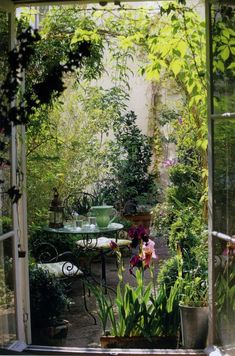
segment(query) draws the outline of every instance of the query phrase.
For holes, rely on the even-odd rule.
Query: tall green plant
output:
[[[136,123],[137,115],[132,111],[120,117],[121,118],[114,123],[114,132],[115,140],[109,144],[110,151],[108,159],[109,163],[109,174],[105,177],[102,190],[105,196],[106,201],[113,204],[116,204],[121,211],[128,212],[128,202],[131,207],[138,204],[141,198],[147,203],[151,203],[151,199],[156,199],[156,187],[154,181],[154,176],[149,171],[151,163],[152,150],[150,138],[143,134]]]
[[[152,282],[144,286],[144,278],[142,269],[136,272],[136,286],[133,287],[128,284],[123,285],[120,281],[117,287],[117,295],[113,303],[110,297],[103,293],[99,286],[89,286],[96,297],[99,309],[98,315],[99,315],[102,325],[104,334],[106,333],[108,324],[111,326],[111,335],[116,336],[144,336],[150,338],[155,335],[158,327],[157,319],[155,319],[155,311],[153,303],[151,302],[152,288]]]

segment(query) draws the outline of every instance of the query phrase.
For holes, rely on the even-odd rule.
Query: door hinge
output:
[[[19,251],[18,252],[18,257],[21,258],[25,258],[26,254],[26,251],[21,251],[23,250]]]
[[[28,320],[28,313],[24,313],[23,316],[23,321],[25,324]]]

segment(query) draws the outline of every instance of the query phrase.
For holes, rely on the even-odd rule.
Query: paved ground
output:
[[[87,304],[88,308],[97,319],[97,325],[94,324],[94,321],[90,315],[86,312],[84,307],[83,292],[81,280],[77,280],[73,285],[71,297],[74,304],[72,304],[69,311],[62,316],[70,322],[67,337],[64,342],[63,346],[74,347],[100,347],[100,337],[102,334],[102,328],[97,316],[95,296],[89,296],[87,291],[86,296]],[[115,256],[109,256],[106,258],[107,278],[107,285],[112,288],[116,289],[117,281],[118,283],[116,260]],[[156,239],[156,246],[158,257],[158,261],[155,262],[155,273],[156,275],[160,261],[167,258],[168,254],[166,245],[160,241],[160,242]],[[126,283],[135,284],[135,277],[131,276],[128,270],[130,257],[126,255],[123,259],[125,268],[124,279]],[[97,280],[100,281],[101,272],[99,259],[98,259],[92,263],[92,273]],[[149,277],[149,272],[146,270],[146,281]]]

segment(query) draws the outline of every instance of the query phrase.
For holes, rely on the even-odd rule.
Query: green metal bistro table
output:
[[[119,233],[123,230],[124,225],[117,223],[110,223],[107,227],[103,228],[93,227],[76,227],[68,225],[58,229],[52,228],[45,228],[44,231],[48,233],[74,235],[74,234],[78,235],[78,241],[75,243],[78,249],[84,252],[95,251],[99,252],[101,260],[101,278],[106,292],[107,292],[106,285],[106,263],[105,256],[107,252],[111,251],[111,247],[110,244],[112,241],[116,243],[119,248],[129,247],[131,241],[127,239],[119,239],[118,237]]]
[[[86,226],[81,228],[70,225],[66,225],[62,228],[51,228],[47,227],[43,230],[50,233],[63,234],[74,234],[81,235],[81,239],[85,240],[84,239],[83,236],[85,236],[87,245],[89,245],[90,238],[91,239],[95,237],[103,236],[104,234],[110,236],[115,237],[115,241],[117,241],[119,232],[123,229],[123,225],[119,223],[112,223],[107,226],[107,227],[103,228],[95,227],[88,227]]]

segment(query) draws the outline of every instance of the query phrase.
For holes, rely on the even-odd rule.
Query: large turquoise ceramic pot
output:
[[[103,205],[99,206],[92,206],[90,210],[91,214],[96,217],[96,221],[99,228],[105,228],[114,220],[115,216],[111,217],[112,216],[114,211],[115,211],[114,207],[110,205]]]

